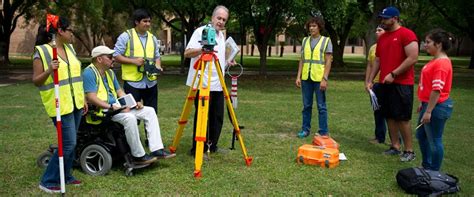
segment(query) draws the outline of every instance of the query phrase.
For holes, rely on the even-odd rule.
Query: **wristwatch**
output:
[[[391,77],[394,78],[397,76],[397,75],[392,72],[390,72]]]

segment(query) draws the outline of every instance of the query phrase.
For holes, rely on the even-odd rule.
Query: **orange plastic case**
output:
[[[335,140],[328,136],[314,136],[312,143],[313,145],[326,147],[327,148],[339,149],[339,145]]]
[[[301,146],[300,146],[298,150],[298,154],[296,159],[299,164],[303,163],[309,165],[318,165],[323,168],[334,168],[338,166],[339,162],[339,150],[331,148],[326,148],[321,146],[317,146],[309,144],[305,144]]]

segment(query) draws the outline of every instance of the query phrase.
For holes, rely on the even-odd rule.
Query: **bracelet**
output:
[[[323,75],[323,80],[328,81],[328,77],[324,76]]]

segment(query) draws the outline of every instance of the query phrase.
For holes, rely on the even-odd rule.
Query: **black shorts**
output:
[[[380,102],[382,113],[385,118],[397,120],[402,121],[407,121],[411,120],[412,116],[413,104],[414,94],[413,85],[388,84],[381,84],[381,89]]]

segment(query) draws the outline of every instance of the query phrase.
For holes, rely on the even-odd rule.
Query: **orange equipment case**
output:
[[[335,140],[328,136],[314,136],[312,143],[313,145],[320,146],[328,148],[339,149],[339,145]]]
[[[339,150],[331,148],[326,148],[321,146],[317,146],[309,144],[305,144],[301,146],[300,146],[298,150],[298,154],[296,159],[299,164],[304,163],[304,164],[313,165],[318,165],[324,168],[335,168],[339,163]]]

